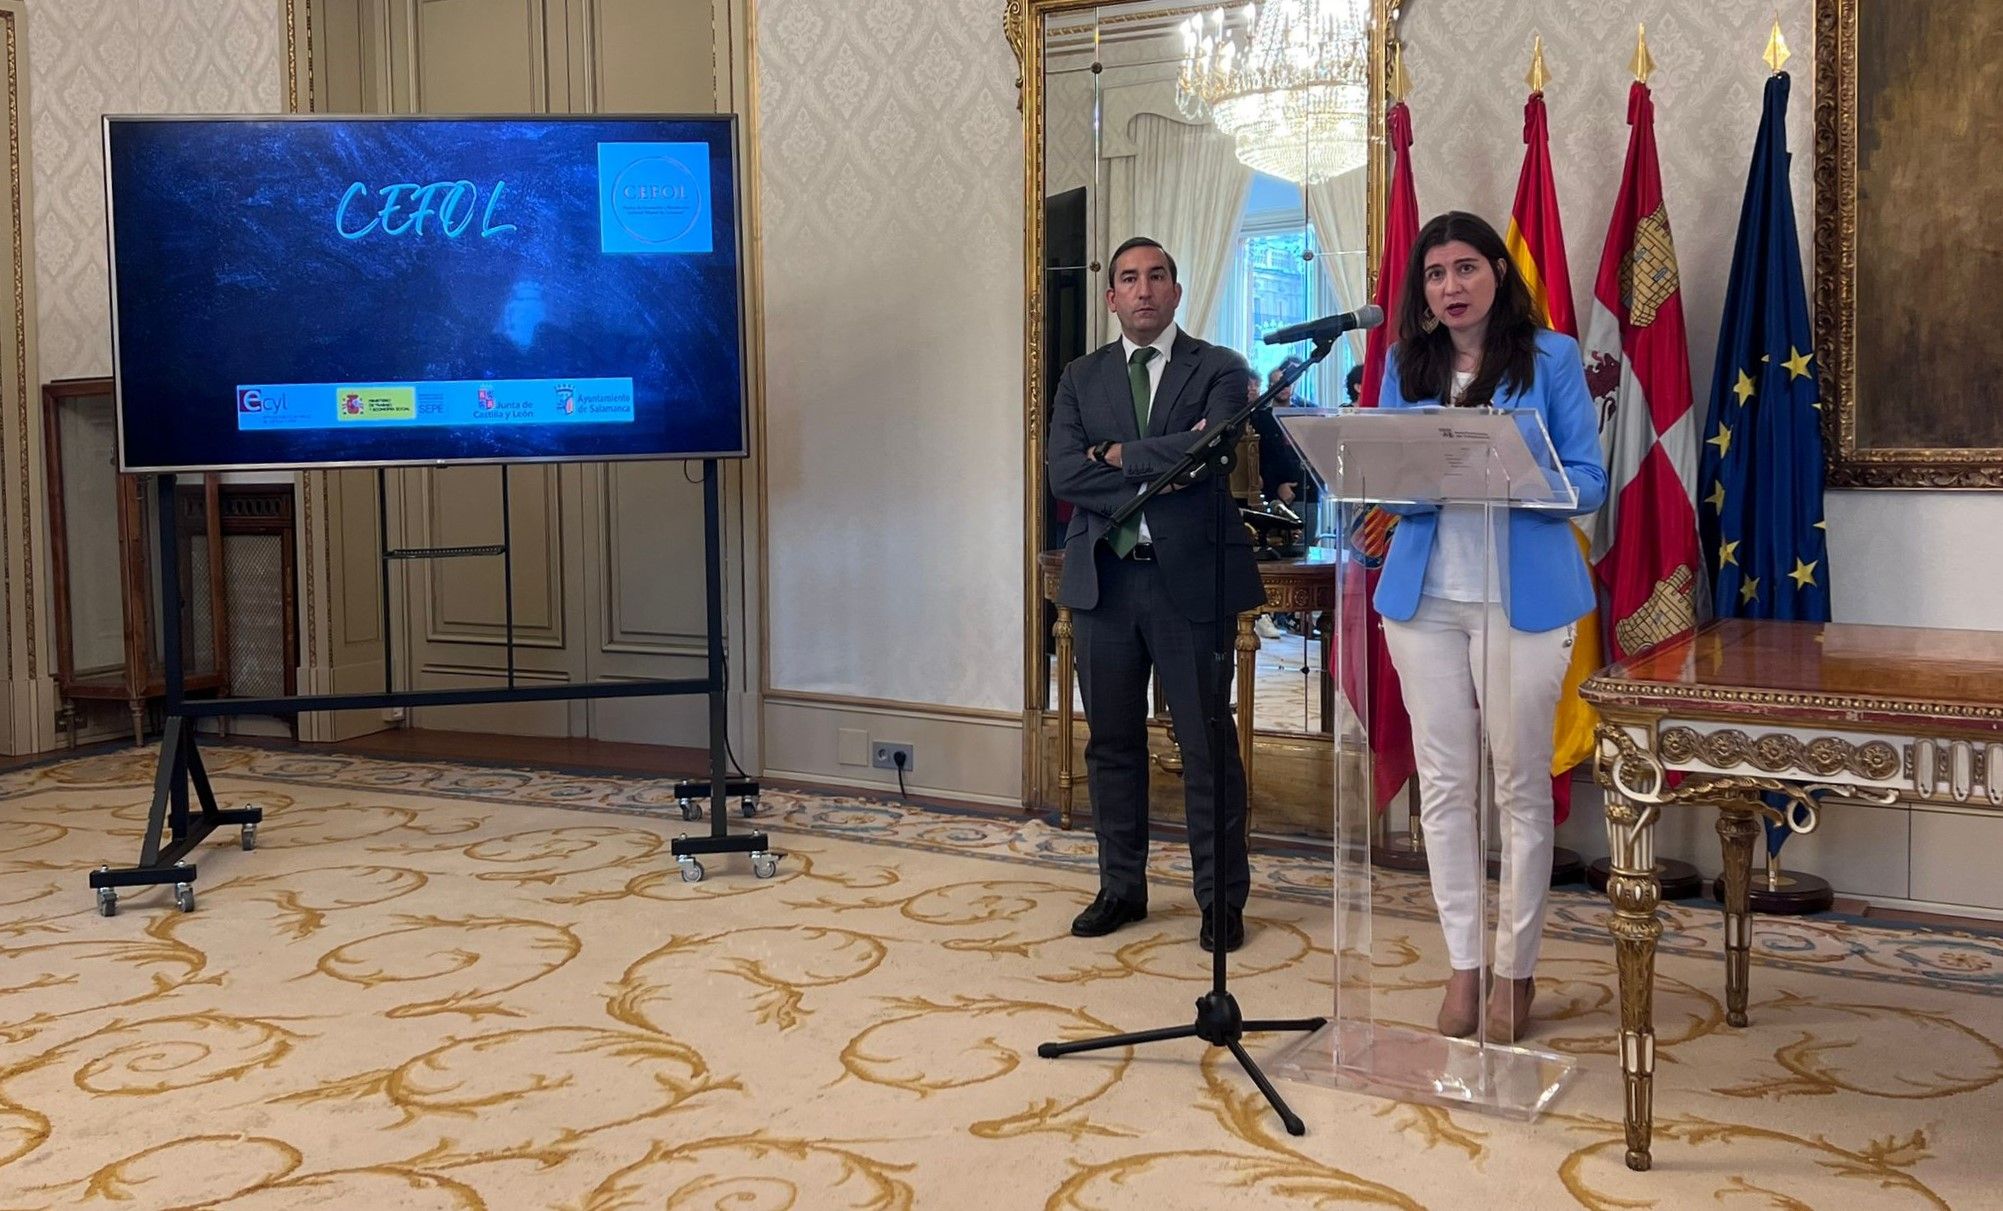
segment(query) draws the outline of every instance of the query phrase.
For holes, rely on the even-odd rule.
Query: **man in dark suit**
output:
[[[1241,945],[1249,874],[1244,842],[1245,781],[1227,701],[1236,615],[1266,599],[1247,535],[1233,506],[1227,516],[1222,611],[1215,601],[1217,508],[1226,483],[1215,475],[1153,498],[1135,521],[1115,529],[1109,515],[1185,454],[1199,429],[1225,421],[1244,405],[1250,371],[1238,353],[1189,337],[1173,321],[1181,296],[1173,259],[1153,240],[1136,237],[1114,252],[1107,302],[1124,335],[1065,368],[1053,404],[1046,466],[1052,493],[1077,507],[1068,530],[1057,602],[1073,611],[1078,670],[1090,736],[1085,758],[1099,849],[1100,893],[1072,925],[1079,936],[1101,936],[1147,915],[1145,867],[1149,836],[1147,706],[1150,670],[1159,673],[1182,757],[1186,816],[1204,949]],[[1226,845],[1213,853],[1213,824],[1221,819]],[[1208,728],[1213,707],[1223,724],[1214,742]]]

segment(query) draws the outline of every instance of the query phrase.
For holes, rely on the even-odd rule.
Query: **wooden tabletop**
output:
[[[1868,625],[1731,619],[1710,623],[1693,634],[1601,671],[1584,683],[1581,696],[1605,709],[1700,710],[1704,713],[1786,715],[1807,719],[1886,723],[1917,716],[2003,732],[2003,633]]]

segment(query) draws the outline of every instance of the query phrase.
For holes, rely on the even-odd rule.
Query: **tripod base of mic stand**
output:
[[[1291,1136],[1305,1135],[1305,1124],[1290,1108],[1239,1041],[1245,1033],[1289,1032],[1314,1033],[1327,1026],[1327,1018],[1245,1021],[1234,997],[1227,991],[1212,990],[1196,1001],[1196,1019],[1191,1025],[1112,1035],[1090,1040],[1039,1045],[1038,1055],[1044,1058],[1055,1058],[1080,1052],[1190,1038],[1227,1048],[1273,1107]]]

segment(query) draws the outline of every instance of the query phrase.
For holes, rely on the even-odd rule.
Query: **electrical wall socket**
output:
[[[871,746],[871,763],[874,768],[893,770],[899,769],[895,756],[900,753],[905,757],[901,768],[906,774],[915,770],[915,757],[913,745],[878,741]]]

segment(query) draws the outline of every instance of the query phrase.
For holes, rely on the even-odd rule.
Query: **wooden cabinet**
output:
[[[166,695],[158,559],[160,496],[157,477],[121,474],[117,468],[116,416],[111,378],[57,380],[43,387],[58,691],[74,743],[81,701],[122,701],[130,711],[135,744],[144,740],[148,703]],[[173,506],[182,625],[181,644],[186,692],[218,692],[228,680],[228,635],[221,580],[222,537],[217,476],[210,474],[177,482]]]

